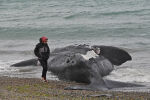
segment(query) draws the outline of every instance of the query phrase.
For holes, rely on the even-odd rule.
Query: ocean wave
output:
[[[130,14],[134,15],[134,14],[143,12],[148,11],[150,10],[150,9],[136,9],[134,10],[127,10],[115,11],[109,12],[99,13],[99,15],[106,15],[104,16],[109,15],[123,15]]]
[[[85,11],[87,10],[83,11],[85,10],[78,12],[73,12],[65,15],[64,18],[65,19],[81,18],[85,18],[89,17],[94,18],[99,18],[101,16],[111,16],[126,15],[149,15],[150,13],[149,14],[150,8],[145,8],[147,9],[142,8],[144,9],[138,9],[130,10],[132,9],[126,10],[118,10],[110,11],[112,10],[108,11],[97,11],[99,10],[92,11],[95,9],[91,10],[89,10]]]
[[[138,68],[139,69],[136,68],[129,67],[125,68],[121,69],[123,68],[119,68],[115,70],[108,76],[106,77],[109,79],[117,81],[128,82],[150,82],[149,79],[150,81],[150,77],[146,70],[145,70]]]
[[[25,55],[33,55],[33,51],[22,51],[10,50],[0,50],[0,55],[7,55],[5,54],[10,55],[18,54]]]

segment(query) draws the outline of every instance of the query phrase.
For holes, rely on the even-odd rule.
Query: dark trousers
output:
[[[47,60],[43,60],[41,59],[39,60],[42,67],[43,67],[42,76],[45,80],[46,79],[47,67]]]

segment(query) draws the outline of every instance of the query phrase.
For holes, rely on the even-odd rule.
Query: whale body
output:
[[[61,48],[57,48],[51,52],[51,54],[48,60],[48,70],[52,72],[53,74],[57,75],[60,80],[74,81],[77,82],[82,83],[86,83],[86,85],[69,86],[64,89],[68,89],[93,90],[105,90],[109,89],[114,88],[126,87],[137,86],[136,84],[126,83],[114,81],[103,79],[103,77],[109,75],[114,69],[114,65],[118,66],[126,62],[127,61],[132,60],[132,58],[129,54],[129,53],[122,49],[116,47],[108,46],[102,46],[96,45],[92,46],[84,45],[70,45],[72,46],[68,46]],[[26,61],[11,65],[14,66],[20,67],[20,65],[23,66],[23,62],[25,66],[29,64],[25,64],[26,62],[35,65],[36,62],[37,64],[37,60],[33,59]],[[100,48],[100,54],[95,54],[97,53],[93,52],[94,48]]]

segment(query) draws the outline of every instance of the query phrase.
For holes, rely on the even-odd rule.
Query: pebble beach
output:
[[[80,83],[62,81],[50,80],[49,79],[47,83],[41,81],[41,79],[35,78],[16,78],[6,77],[2,76],[4,77],[0,77],[0,100],[150,100],[150,94],[147,92],[131,92],[115,91],[117,92],[111,91],[96,91],[78,90],[64,90],[65,86],[76,85]]]

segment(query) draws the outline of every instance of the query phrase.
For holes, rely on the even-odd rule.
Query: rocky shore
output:
[[[125,92],[121,91],[117,92],[111,91],[95,91],[77,90],[64,90],[64,87],[72,85],[76,85],[80,83],[71,82],[59,81],[48,80],[48,82],[47,83],[43,82],[39,79],[33,78],[18,78],[4,77],[0,77],[0,100],[150,100],[150,94],[145,92]]]

